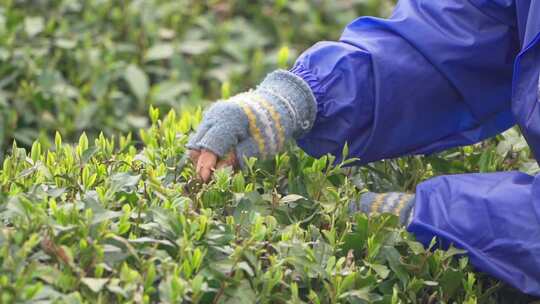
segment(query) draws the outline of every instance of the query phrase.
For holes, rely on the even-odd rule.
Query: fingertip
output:
[[[212,170],[211,170],[207,168],[204,168],[201,170],[200,177],[204,183],[207,183],[209,181],[212,174]]]

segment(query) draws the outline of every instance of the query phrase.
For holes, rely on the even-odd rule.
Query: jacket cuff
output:
[[[326,91],[323,86],[320,79],[309,69],[305,67],[302,63],[298,62],[289,71],[302,79],[307,83],[314,95],[317,102],[323,99],[326,93]],[[320,107],[320,105],[317,106]]]
[[[257,90],[274,96],[284,104],[293,121],[294,129],[292,134],[294,138],[298,138],[307,133],[312,127],[315,121],[317,109],[316,99],[309,85],[300,77],[291,72],[283,70],[278,70],[269,74],[257,88]]]

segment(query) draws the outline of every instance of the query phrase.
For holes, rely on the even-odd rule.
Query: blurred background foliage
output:
[[[74,141],[84,130],[91,138],[102,131],[107,135],[127,132],[148,126],[147,112],[150,104],[165,110],[171,108],[179,110],[219,98],[222,88],[235,92],[249,88],[259,82],[265,73],[279,66],[288,67],[301,52],[319,40],[336,40],[347,23],[361,15],[388,15],[392,7],[391,1],[367,0],[256,0],[114,0],[3,0],[0,9],[0,151],[5,151],[14,138],[20,144],[28,146],[37,138],[45,148],[49,146],[55,130],[59,131],[65,139]]]

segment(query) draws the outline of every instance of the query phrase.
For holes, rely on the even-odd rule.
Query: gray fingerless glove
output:
[[[222,157],[234,150],[242,168],[244,165],[244,158],[256,157],[265,158],[272,156],[283,150],[288,139],[300,137],[311,129],[315,119],[317,108],[314,96],[309,86],[303,79],[288,71],[279,70],[269,74],[256,89],[234,96],[227,100],[215,102],[205,113],[202,122],[188,143],[187,147],[194,150],[207,149]]]

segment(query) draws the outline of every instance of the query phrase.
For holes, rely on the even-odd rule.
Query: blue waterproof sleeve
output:
[[[466,250],[472,264],[479,269],[510,284],[525,293],[540,297],[540,176],[533,177],[519,172],[459,175],[438,177],[418,185],[413,219],[408,228],[421,243],[428,244],[436,235],[442,246],[446,247],[452,244]]]
[[[502,131],[515,123],[511,111],[511,102],[513,98],[513,111],[538,159],[540,155],[538,89],[540,62],[540,35],[539,0],[401,0],[390,19],[360,18],[350,23],[338,42],[320,42],[304,53],[298,60],[292,70],[309,84],[317,100],[317,118],[311,131],[298,141],[299,145],[315,157],[329,152],[339,157],[345,142],[349,144],[351,155],[366,162],[413,153],[430,153],[454,146],[474,143]],[[434,236],[445,246],[451,244],[466,249],[473,265],[531,295],[540,296],[540,175],[535,177],[516,172],[443,176],[420,184],[417,189],[414,213],[408,229],[426,246]]]
[[[460,145],[472,144],[502,131],[515,124],[510,108],[513,61],[519,50],[519,37],[513,14],[512,0],[484,0],[401,0],[390,19],[360,18],[349,24],[338,42],[320,42],[301,55],[292,70],[309,84],[317,99],[318,113],[316,122],[310,133],[299,140],[298,144],[311,155],[318,156],[328,153],[340,156],[345,142],[349,144],[351,156],[361,158],[362,163],[408,154],[429,153]]]

